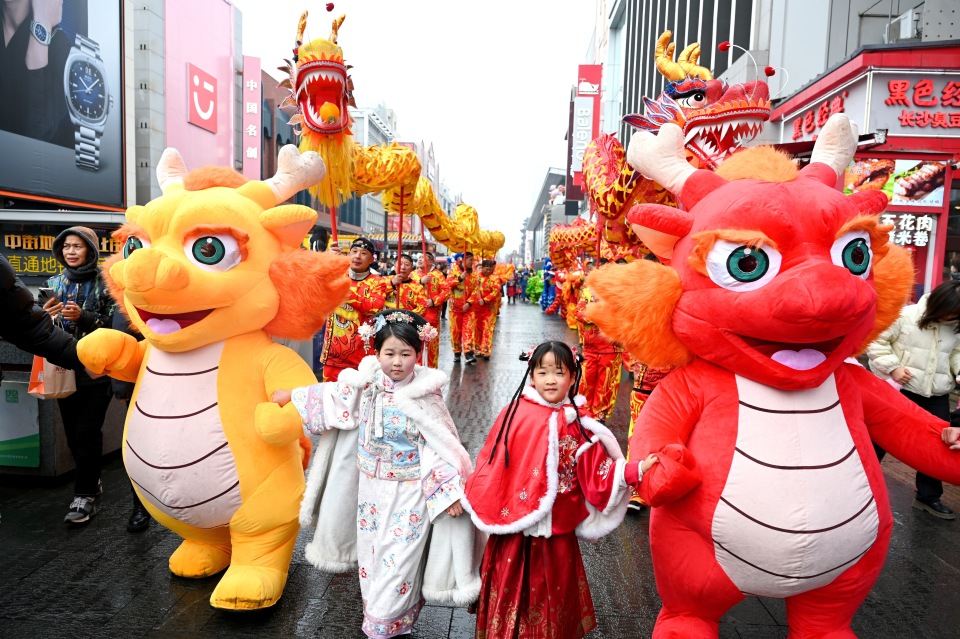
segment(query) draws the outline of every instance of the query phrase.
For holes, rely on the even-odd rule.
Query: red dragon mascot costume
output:
[[[877,225],[887,197],[878,191],[844,196],[834,188],[856,145],[856,130],[841,113],[823,128],[810,165],[802,170],[770,148],[749,149],[728,159],[716,173],[692,168],[684,159],[683,134],[674,124],[665,125],[657,135],[636,132],[627,154],[630,165],[676,194],[680,209],[651,203],[634,206],[627,216],[632,229],[666,264],[642,260],[598,269],[586,282],[597,295],[587,314],[607,334],[651,366],[678,365],[650,397],[630,444],[636,458],[659,450],[661,462],[644,477],[640,495],[651,505],[650,542],[658,590],[663,602],[653,637],[717,637],[720,616],[749,594],[785,599],[790,639],[855,637],[849,623],[881,571],[889,543],[892,521],[883,475],[870,439],[912,467],[952,483],[960,482],[960,457],[940,441],[942,423],[850,359],[895,319],[912,283],[913,270],[905,252],[887,242],[889,228]]]

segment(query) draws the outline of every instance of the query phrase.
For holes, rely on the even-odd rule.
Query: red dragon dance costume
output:
[[[595,324],[588,320],[585,312],[588,304],[595,298],[588,286],[582,286],[575,313],[577,318],[583,359],[580,392],[586,399],[586,407],[591,416],[600,421],[606,421],[613,413],[621,380],[623,347],[608,339]]]
[[[451,312],[451,320],[450,324],[452,348],[455,355],[474,351],[474,314],[463,308],[473,294],[478,276],[476,272],[464,272],[459,264],[451,268],[447,280],[450,293],[449,302],[449,308]]]
[[[425,308],[423,316],[439,333],[440,325],[440,309],[449,296],[450,290],[447,284],[445,275],[438,269],[434,268],[424,277],[419,271],[415,272],[415,276],[421,276],[421,281],[426,276],[427,282],[423,285],[427,300],[433,303]],[[428,343],[427,360],[427,366],[431,368],[437,368],[439,359],[439,339],[433,339]]]

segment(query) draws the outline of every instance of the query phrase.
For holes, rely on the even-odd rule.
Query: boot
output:
[[[133,505],[133,510],[129,518],[127,525],[128,532],[135,533],[146,531],[148,529],[151,518],[136,493],[132,491]]]

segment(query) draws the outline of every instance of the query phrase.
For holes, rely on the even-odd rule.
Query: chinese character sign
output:
[[[261,179],[261,120],[260,107],[262,100],[260,82],[261,72],[260,59],[256,57],[243,56],[243,78],[242,101],[244,105],[243,112],[242,141],[243,175],[250,179],[257,180]]]
[[[928,72],[907,74],[876,73],[874,81],[873,106],[875,121],[874,128],[887,128],[890,134],[913,135],[960,136],[960,75],[947,73]]]
[[[908,206],[942,207],[943,203],[945,181],[948,167],[946,162],[898,159],[869,159],[859,158],[850,163],[844,174],[844,192],[849,194],[865,190],[881,190],[887,195],[891,205]]]
[[[880,224],[892,226],[890,233],[890,241],[902,246],[913,246],[921,248],[932,244],[935,226],[934,217],[930,215],[917,215],[910,213],[900,213],[886,212],[880,216]]]

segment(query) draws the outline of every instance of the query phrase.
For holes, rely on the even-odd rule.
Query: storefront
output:
[[[869,189],[883,190],[891,201],[882,221],[894,225],[890,239],[912,252],[916,273],[915,298],[948,278],[960,279],[960,179],[954,182],[960,151],[960,41],[913,44],[909,47],[884,45],[863,48],[850,59],[779,104],[771,114],[771,123],[778,128],[781,145],[788,147],[813,140],[832,113],[846,113],[864,133],[874,134],[877,142],[859,150],[842,179],[845,193]]]

